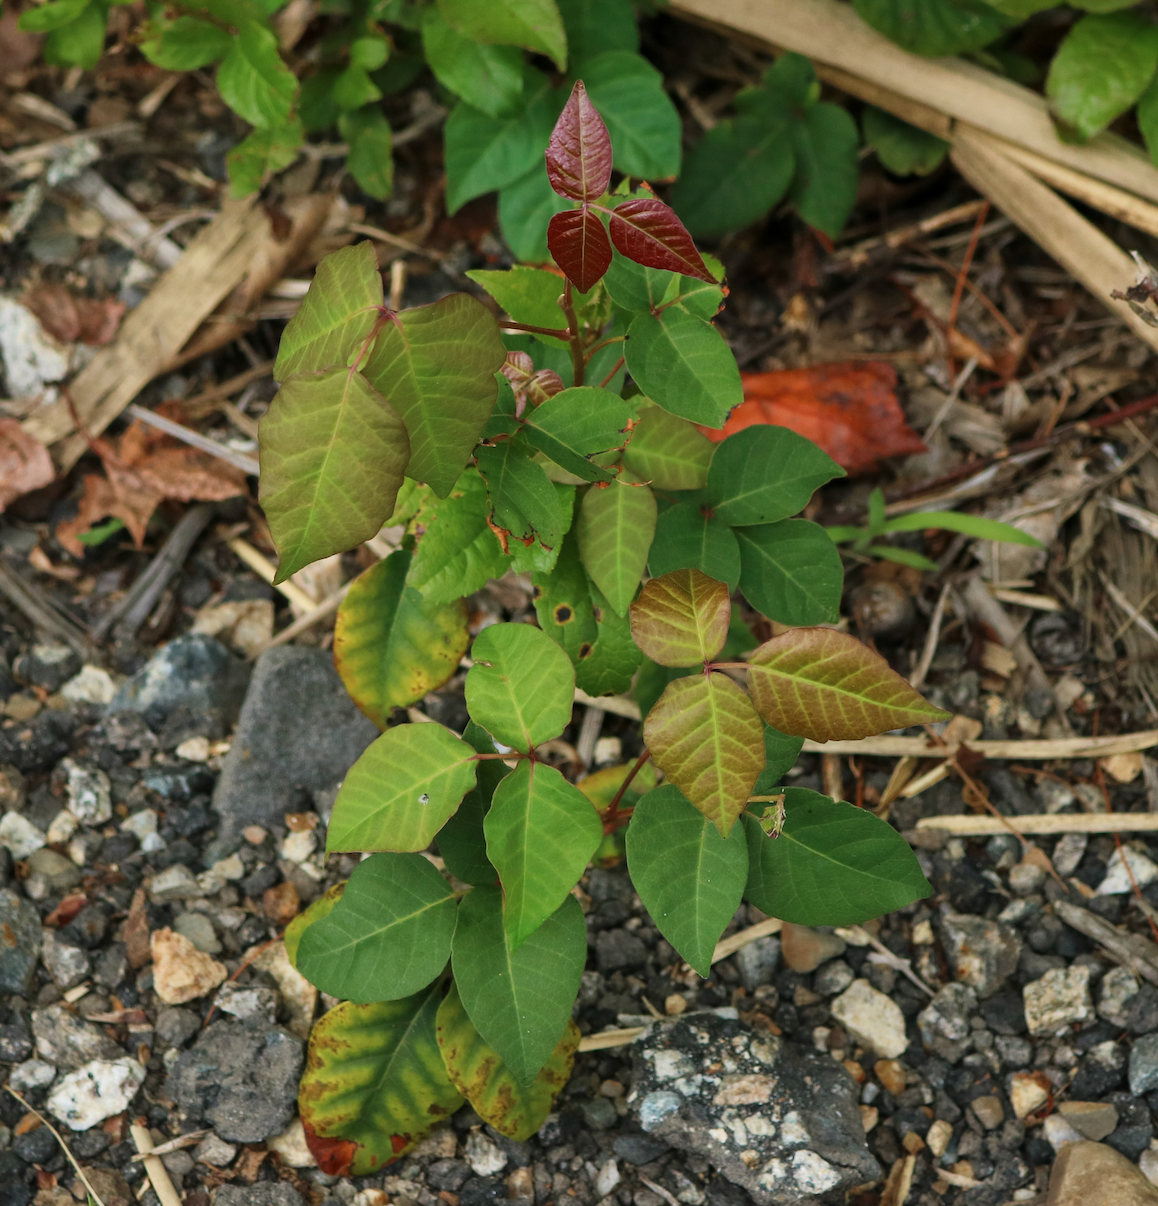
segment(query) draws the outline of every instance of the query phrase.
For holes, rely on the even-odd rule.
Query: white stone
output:
[[[146,1070],[135,1058],[127,1057],[116,1060],[95,1060],[63,1078],[49,1096],[46,1104],[50,1113],[76,1131],[83,1131],[125,1110],[144,1081]]]
[[[864,1046],[871,1048],[884,1058],[897,1058],[907,1049],[908,1041],[905,1029],[905,1019],[898,1005],[885,995],[877,990],[865,979],[856,979],[853,984],[832,1002],[831,1012],[853,1038]]]
[[[1049,1098],[1048,1080],[1040,1073],[1028,1072],[1016,1072],[1010,1077],[1009,1090],[1010,1101],[1017,1118],[1021,1119],[1037,1111]]]
[[[1139,1169],[1153,1185],[1158,1185],[1158,1151],[1151,1148],[1142,1153],[1138,1163]]]
[[[115,695],[117,686],[111,675],[102,668],[88,663],[72,678],[63,685],[60,692],[70,703],[107,705]]]
[[[206,896],[216,896],[227,883],[245,878],[246,870],[245,865],[236,853],[227,858],[215,862],[211,868],[198,876],[197,881]]]
[[[1085,1137],[1069,1124],[1060,1113],[1054,1113],[1047,1117],[1043,1125],[1043,1137],[1048,1141],[1055,1151],[1059,1152],[1068,1143],[1085,1141]]]
[[[52,1082],[56,1075],[56,1068],[48,1062],[33,1058],[18,1065],[13,1069],[8,1083],[14,1090],[21,1091],[44,1087]]]
[[[1097,1012],[1099,1016],[1117,1026],[1126,1026],[1126,1003],[1140,990],[1139,982],[1133,971],[1125,967],[1114,967],[1104,975],[1099,986]]]
[[[292,831],[287,834],[280,847],[280,856],[287,861],[297,864],[302,863],[314,853],[317,845],[317,837],[314,830],[305,830],[296,832]]]
[[[931,923],[928,919],[916,923],[913,927],[911,940],[913,945],[920,946],[931,946],[935,944],[935,938]]]
[[[596,1193],[602,1198],[613,1192],[619,1184],[621,1179],[620,1173],[615,1159],[610,1159],[599,1168],[595,1180]]]
[[[37,316],[11,297],[0,297],[0,357],[3,361],[9,394],[15,398],[38,394],[46,383],[59,381],[68,375],[71,367],[71,353],[68,347],[58,342],[44,330]]]
[[[144,853],[151,853],[163,849],[166,844],[158,832],[158,813],[153,809],[145,808],[131,814],[120,825],[121,830],[137,838]]]
[[[307,1144],[301,1119],[296,1116],[288,1129],[268,1141],[268,1147],[279,1155],[283,1164],[296,1168],[305,1168],[316,1167],[316,1161]]]
[[[175,752],[178,757],[189,761],[200,762],[206,762],[210,756],[210,744],[207,737],[202,736],[194,736],[177,745]]]
[[[1108,861],[1107,874],[1096,890],[1097,895],[1123,894],[1132,892],[1133,888],[1130,871],[1136,880],[1139,888],[1144,888],[1158,878],[1158,866],[1145,855],[1126,846],[1115,850]]]
[[[835,1187],[842,1180],[842,1174],[815,1152],[803,1150],[794,1153],[792,1157],[792,1171],[793,1179],[801,1192],[816,1195],[822,1194]]]
[[[935,1157],[939,1159],[944,1153],[952,1136],[953,1130],[952,1124],[943,1119],[938,1119],[930,1127],[926,1137],[926,1143]]]
[[[1056,845],[1052,858],[1055,869],[1063,878],[1072,875],[1077,868],[1085,854],[1088,843],[1088,835],[1084,833],[1070,833],[1062,836]]]
[[[507,1155],[492,1141],[484,1134],[479,1131],[473,1131],[465,1141],[465,1159],[477,1176],[490,1176],[501,1172],[507,1164]]]
[[[65,758],[60,765],[67,775],[67,791],[69,799],[69,809],[79,822],[89,826],[101,825],[110,820],[112,815],[111,786],[107,775],[100,768],[83,767],[69,758]]]
[[[46,845],[46,835],[18,812],[7,812],[0,821],[0,846],[7,848],[14,859],[23,860]]]
[[[201,897],[205,894],[188,868],[183,864],[178,863],[164,870],[154,877],[151,885],[150,892],[154,899],[163,900],[188,899]]]
[[[1068,968],[1053,968],[1038,980],[1025,985],[1023,995],[1027,1023],[1030,1034],[1038,1036],[1064,1033],[1075,1022],[1085,1021],[1094,1014],[1089,988],[1090,967],[1076,965]]]
[[[46,836],[47,843],[51,845],[63,844],[68,842],[77,830],[79,823],[75,816],[66,809],[58,812],[49,826]]]
[[[194,1157],[198,1162],[219,1168],[225,1167],[232,1163],[237,1153],[237,1147],[226,1142],[214,1133],[210,1133],[198,1146],[194,1152]]]
[[[173,929],[191,942],[202,953],[214,955],[221,951],[222,947],[209,917],[202,913],[189,911],[178,915],[173,922]]]

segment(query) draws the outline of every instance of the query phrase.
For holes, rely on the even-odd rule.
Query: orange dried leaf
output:
[[[748,681],[753,704],[767,723],[782,732],[821,742],[833,740],[854,740],[907,726],[949,719],[949,714],[931,705],[879,656],[850,635],[824,628],[797,628],[771,639],[749,655]]]
[[[630,608],[630,622],[633,641],[645,654],[660,665],[675,667],[691,666],[711,659],[720,651],[727,637],[730,618],[730,603],[727,585],[710,578],[696,568],[678,570],[650,580]]]
[[[75,295],[63,285],[55,283],[41,283],[29,290],[21,299],[22,304],[35,314],[46,331],[62,343],[73,343],[79,341],[91,346],[100,346],[111,341],[115,335],[126,308],[124,303],[111,299],[101,300]]]
[[[745,401],[733,410],[722,430],[699,429],[715,443],[748,426],[762,424],[784,426],[813,441],[852,475],[873,470],[880,459],[928,451],[918,435],[908,425],[895,393],[896,373],[890,365],[876,362],[840,362],[813,366],[806,369],[742,374]]]
[[[0,419],[0,510],[22,495],[50,484],[54,477],[54,468],[46,447],[24,431],[20,423],[13,419]]]

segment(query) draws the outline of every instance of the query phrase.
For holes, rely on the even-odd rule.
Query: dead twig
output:
[[[253,458],[229,448],[181,424],[168,419],[134,403],[127,408],[129,415],[189,445],[216,456],[251,476],[258,476],[260,471],[259,462]]]
[[[968,814],[926,817],[916,821],[917,831],[939,831],[951,836],[974,837],[1005,833],[1011,829],[1019,835],[1054,835],[1068,833],[1138,833],[1158,831],[1158,814],[1148,813],[1082,813],[1028,814],[999,818],[983,814]]]
[[[62,639],[85,661],[92,661],[95,657],[93,646],[86,632],[78,623],[55,608],[48,597],[35,591],[0,559],[0,591],[26,616],[38,627]]]
[[[151,1136],[146,1128],[134,1123],[129,1128],[135,1145],[144,1158],[145,1171],[154,1190],[163,1206],[182,1206],[182,1198],[175,1188],[161,1159],[154,1152]]]
[[[40,1121],[56,1139],[68,1161],[73,1167],[86,1190],[98,1206],[104,1206],[103,1201],[87,1177],[85,1172],[72,1153],[61,1135],[45,1116],[33,1107],[21,1094],[5,1084],[5,1090]],[[179,1198],[176,1206],[180,1206]]]

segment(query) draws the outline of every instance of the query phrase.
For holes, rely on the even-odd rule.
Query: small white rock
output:
[[[1043,1126],[1043,1135],[1057,1153],[1068,1143],[1085,1141],[1085,1137],[1069,1124],[1062,1115],[1055,1113],[1045,1119]]]
[[[871,1048],[884,1058],[898,1058],[908,1047],[904,1016],[898,1005],[887,996],[877,990],[865,979],[857,979],[839,996],[832,1001],[831,1013],[852,1037],[863,1045]]]
[[[194,736],[177,745],[175,752],[178,757],[189,761],[200,762],[206,762],[210,756],[210,744],[206,736]]]
[[[67,791],[69,799],[69,809],[79,822],[89,826],[101,825],[110,820],[112,816],[111,785],[107,775],[100,768],[82,766],[67,757],[61,764],[67,775]]]
[[[125,1110],[144,1081],[146,1070],[135,1058],[127,1057],[116,1060],[95,1060],[63,1078],[47,1099],[47,1109],[74,1131],[83,1131]]]
[[[52,1082],[56,1075],[56,1068],[51,1064],[39,1059],[30,1059],[18,1065],[13,1069],[8,1083],[14,1090],[21,1091],[44,1087]]]
[[[614,1191],[619,1184],[621,1179],[620,1173],[615,1159],[610,1159],[599,1168],[595,1180],[595,1189],[600,1198],[605,1197]]]
[[[316,1167],[316,1161],[306,1142],[303,1125],[300,1117],[295,1117],[288,1129],[268,1141],[268,1146],[280,1156],[283,1164],[296,1168]]]
[[[0,821],[0,846],[7,848],[14,859],[23,860],[46,845],[46,835],[18,812],[7,812]]]
[[[506,1167],[508,1157],[496,1144],[480,1131],[472,1131],[465,1143],[465,1155],[467,1163],[479,1177],[495,1175]]]
[[[1061,877],[1067,877],[1073,874],[1084,856],[1088,843],[1088,835],[1084,833],[1069,833],[1060,838],[1055,847],[1052,859],[1055,868]]]
[[[305,830],[296,832],[292,831],[287,834],[280,847],[280,856],[287,861],[297,864],[302,863],[314,853],[317,843],[317,837],[314,830]]]
[[[1139,1160],[1139,1169],[1153,1185],[1158,1185],[1158,1151],[1151,1148],[1143,1152]]]
[[[1104,975],[1099,986],[1097,1012],[1099,1016],[1117,1026],[1125,1026],[1127,1002],[1139,991],[1140,985],[1133,971],[1125,967],[1114,967]]]
[[[78,828],[79,822],[71,812],[66,809],[57,813],[50,825],[46,835],[46,840],[49,845],[65,844],[70,840]]]
[[[1132,892],[1133,888],[1130,872],[1132,872],[1140,889],[1146,887],[1158,877],[1158,866],[1146,856],[1126,846],[1115,850],[1108,861],[1107,874],[1096,890],[1096,894],[1101,895],[1123,894]]]
[[[142,852],[151,853],[163,849],[166,844],[158,832],[158,813],[153,809],[145,808],[131,814],[120,825],[121,830],[137,838],[140,843]]]
[[[214,1133],[210,1133],[197,1147],[194,1152],[194,1157],[198,1162],[221,1168],[231,1164],[237,1153],[237,1147],[226,1142]]]
[[[60,692],[70,703],[107,705],[114,697],[117,687],[113,679],[107,671],[95,665],[88,664],[82,667],[81,671],[63,685]]]
[[[202,897],[204,893],[189,869],[183,864],[177,863],[159,873],[152,881],[150,892],[154,899],[163,900],[190,899]]]
[[[1023,995],[1027,1023],[1030,1034],[1037,1036],[1064,1033],[1073,1022],[1083,1022],[1094,1014],[1089,991],[1090,967],[1074,965],[1068,968],[1053,968],[1038,980],[1025,985]]]

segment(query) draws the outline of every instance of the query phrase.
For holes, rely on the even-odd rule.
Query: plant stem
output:
[[[619,371],[621,367],[625,364],[625,358],[621,356],[608,374],[601,383],[601,388],[606,387]]]
[[[619,805],[626,791],[644,765],[650,758],[650,749],[644,749],[621,785],[608,808],[604,817],[604,833],[611,833],[617,826]]]
[[[515,751],[508,753],[475,753],[470,760],[513,760],[526,759],[530,755]]]
[[[604,347],[614,343],[621,343],[625,341],[625,336],[620,336],[610,337],[597,343],[587,351],[586,356],[588,363],[593,355]]]
[[[558,329],[542,327],[505,320],[500,320],[498,325],[505,330],[521,333],[544,335],[565,340],[571,338],[571,332],[566,329]]]
[[[568,330],[566,336],[569,340],[573,365],[573,385],[577,387],[584,385],[585,373],[585,360],[581,342],[578,322],[573,300],[573,288],[569,278],[565,280],[562,307],[568,323]]]

